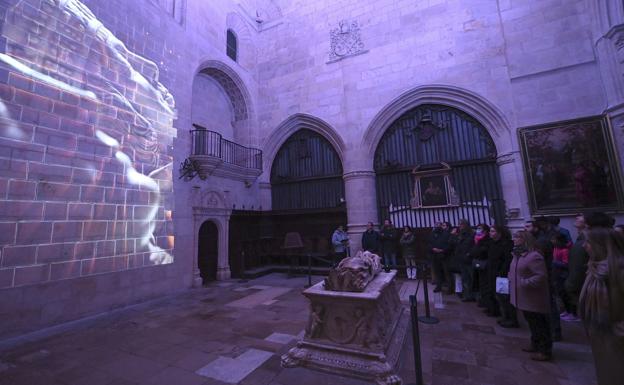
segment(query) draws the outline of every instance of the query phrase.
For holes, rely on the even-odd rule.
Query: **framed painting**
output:
[[[574,213],[584,210],[618,210],[622,208],[622,189],[619,163],[617,159],[608,118],[604,116],[591,117],[536,126],[521,128],[519,132],[525,175],[527,182],[531,209],[534,214],[559,214]]]
[[[422,170],[418,167],[411,172],[415,176],[414,187],[414,192],[411,204],[412,208],[422,208],[443,207],[454,206],[458,204],[458,197],[451,183],[450,176],[450,167],[446,164],[442,163],[440,168],[432,170]]]

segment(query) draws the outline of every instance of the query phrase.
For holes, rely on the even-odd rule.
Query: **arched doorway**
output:
[[[218,256],[218,229],[215,223],[211,221],[206,221],[200,226],[198,237],[198,267],[200,272],[200,276],[204,285],[211,281],[216,280],[217,276]]]
[[[499,171],[496,163],[497,153],[493,140],[483,125],[471,116],[456,108],[437,104],[422,104],[406,112],[388,126],[375,151],[374,164],[376,179],[378,210],[380,221],[389,218],[398,226],[410,225],[415,228],[429,229],[437,221],[448,221],[455,225],[462,219],[468,219],[473,225],[479,223],[505,223],[505,206],[502,194]],[[416,190],[414,168],[418,167],[418,171],[424,171],[449,166],[448,179],[455,192],[453,201],[442,207],[414,207],[413,200]]]

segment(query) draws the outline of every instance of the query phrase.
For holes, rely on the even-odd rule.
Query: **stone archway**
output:
[[[372,120],[365,132],[360,146],[366,155],[367,169],[372,170],[375,151],[383,136],[390,125],[411,109],[417,106],[425,104],[436,104],[455,108],[469,115],[479,122],[488,132],[496,148],[502,191],[506,206],[506,217],[510,226],[521,226],[524,218],[529,216],[528,198],[522,164],[515,132],[503,112],[496,107],[492,102],[474,92],[458,87],[447,85],[427,85],[417,87],[402,94],[386,105]]]
[[[511,151],[513,146],[511,126],[502,112],[492,103],[474,92],[458,87],[446,85],[429,85],[417,87],[402,94],[385,106],[373,119],[369,125],[362,139],[362,149],[368,149],[371,161],[379,142],[388,127],[402,115],[413,107],[423,104],[438,104],[456,108],[468,114],[480,122],[486,129],[492,138],[499,154],[505,154]]]
[[[346,150],[346,145],[335,129],[331,127],[328,123],[319,118],[303,113],[298,113],[290,116],[275,128],[265,141],[262,147],[264,150],[264,175],[269,175],[274,158],[284,142],[296,132],[302,129],[311,130],[321,135],[330,143],[335,150],[342,163],[344,163],[344,153]]]
[[[194,245],[199,245],[200,239],[200,231],[204,223],[208,221],[214,225],[218,235],[217,244],[216,280],[222,280],[229,279],[231,275],[228,258],[229,220],[232,212],[223,193],[215,190],[209,190],[201,191],[200,188],[194,188],[192,196],[194,231]],[[201,273],[199,267],[199,248],[194,246],[193,271],[193,286],[201,286],[202,282]]]

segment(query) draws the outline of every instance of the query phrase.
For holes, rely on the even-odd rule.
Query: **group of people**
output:
[[[396,267],[399,250],[404,258],[407,278],[415,280],[417,265],[431,266],[435,292],[455,293],[465,302],[477,302],[488,316],[497,317],[499,326],[509,328],[518,327],[518,312],[522,313],[529,326],[531,337],[531,344],[522,350],[532,353],[531,359],[539,361],[551,360],[553,341],[562,341],[561,322],[583,321],[589,336],[596,363],[599,384],[616,384],[624,375],[624,276],[624,225],[615,225],[614,219],[604,213],[578,214],[574,223],[578,236],[573,240],[569,231],[559,226],[559,217],[539,217],[525,223],[524,229],[511,234],[506,226],[480,224],[474,229],[467,220],[461,220],[456,228],[447,222],[437,222],[428,239],[426,256],[417,255],[417,237],[408,225],[400,231],[387,219],[378,233],[370,221],[362,237],[362,249],[382,255],[385,266]]]

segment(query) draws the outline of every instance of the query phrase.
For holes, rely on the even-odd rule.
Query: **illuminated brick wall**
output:
[[[0,288],[9,288],[173,262],[172,195],[172,141],[177,131],[173,128],[174,111],[173,99],[158,81],[159,69],[155,64],[131,52],[78,2],[69,1],[64,10],[58,1],[26,0],[13,3],[4,16],[0,41],[0,142]]]

